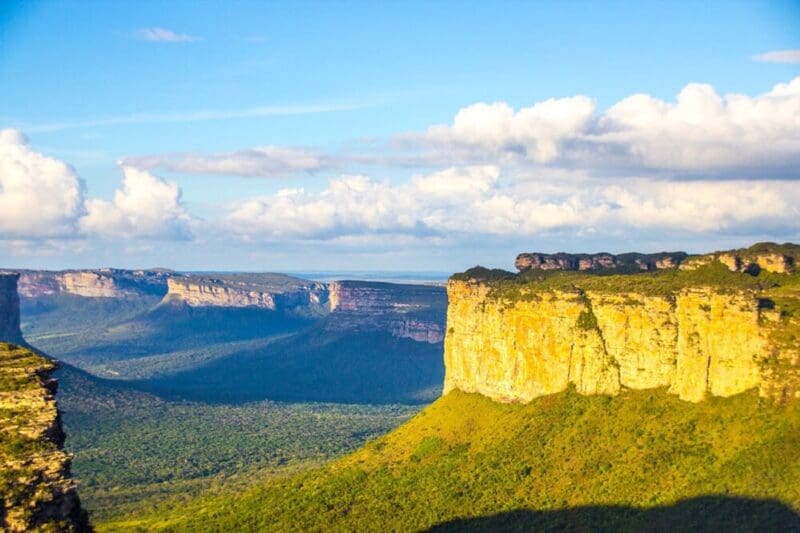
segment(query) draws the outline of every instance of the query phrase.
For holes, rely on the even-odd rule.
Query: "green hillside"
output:
[[[437,401],[394,432],[368,443],[363,449],[331,465],[277,481],[269,481],[243,495],[222,496],[199,501],[171,515],[145,517],[139,525],[176,531],[289,530],[418,530],[440,525],[446,529],[475,528],[479,529],[668,530],[674,525],[701,530],[787,530],[800,528],[800,408],[796,402],[784,408],[765,403],[753,392],[726,399],[716,398],[697,404],[683,402],[661,390],[628,392],[616,397],[586,397],[570,392],[539,398],[527,405],[495,403],[483,396],[454,392]]]

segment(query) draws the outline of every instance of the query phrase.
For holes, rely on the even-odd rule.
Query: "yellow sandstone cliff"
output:
[[[445,340],[445,393],[454,389],[483,394],[496,400],[527,402],[539,396],[560,392],[573,384],[579,393],[617,395],[621,390],[664,387],[684,400],[698,402],[708,395],[729,396],[757,387],[762,395],[784,400],[800,397],[800,305],[800,287],[780,287],[770,290],[704,285],[681,287],[674,283],[659,295],[654,291],[620,290],[622,276],[617,276],[613,289],[604,290],[602,276],[577,275],[559,288],[536,281],[514,281],[512,292],[500,290],[508,280],[452,279],[448,285],[447,333]],[[689,273],[677,272],[665,275],[685,276]],[[728,276],[749,276],[744,272]],[[781,298],[770,299],[775,291]],[[585,289],[582,280],[591,280]]]

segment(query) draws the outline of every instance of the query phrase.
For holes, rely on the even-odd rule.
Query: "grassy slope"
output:
[[[776,499],[780,502],[749,502],[759,508],[758,523],[784,527],[798,516],[779,501],[798,511],[800,502],[800,406],[777,407],[762,404],[753,392],[726,399],[715,398],[699,404],[683,402],[661,390],[626,392],[618,397],[582,397],[570,392],[539,398],[526,405],[495,403],[483,397],[456,392],[442,398],[395,431],[366,445],[363,449],[327,467],[263,485],[241,496],[222,496],[197,502],[176,514],[151,517],[150,527],[169,525],[171,530],[416,530],[455,520],[521,511],[517,518],[539,528],[553,528],[567,510],[589,505],[600,511],[580,513],[571,518],[573,527],[637,528],[654,519],[667,528],[670,520],[690,519],[675,514],[693,512],[692,518],[714,522],[719,500],[700,500],[644,515],[636,509],[673,504],[681,499],[709,495]],[[730,516],[725,524],[747,526],[753,511],[737,512],[739,500],[722,500]],[[524,514],[531,509],[553,513]]]

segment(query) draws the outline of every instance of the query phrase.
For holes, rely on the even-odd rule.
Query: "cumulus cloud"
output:
[[[631,181],[601,188],[602,199],[612,208],[608,213],[608,222],[622,226],[660,230],[675,230],[694,233],[710,233],[732,231],[754,234],[761,232],[795,232],[800,230],[800,183],[783,181],[759,182],[738,180],[734,181],[700,181],[685,183],[663,182],[639,182]]]
[[[75,171],[63,162],[34,151],[23,134],[15,129],[0,130],[0,239],[61,237],[74,235],[77,220],[83,211],[83,188],[82,183]]]
[[[620,101],[605,112],[598,112],[593,101],[586,96],[552,99],[516,110],[506,103],[478,103],[459,110],[451,125],[434,125],[424,133],[400,136],[397,141],[400,146],[412,146],[426,152],[428,160],[455,163],[495,162],[500,164],[537,165],[555,168],[588,169],[596,173],[639,174],[654,175],[659,173],[682,178],[768,178],[799,179],[797,167],[800,162],[800,77],[776,86],[769,92],[752,97],[740,94],[719,95],[710,85],[691,83],[679,93],[675,102],[667,102],[645,94],[635,94]]]
[[[499,168],[493,165],[449,169],[416,177],[409,182],[398,184],[376,181],[364,176],[345,176],[331,181],[326,189],[315,193],[300,189],[283,189],[272,195],[249,200],[233,205],[221,224],[227,231],[245,241],[332,240],[359,240],[380,235],[428,240],[437,238],[512,237],[534,236],[549,232],[600,233],[624,232],[634,229],[673,230],[692,233],[735,232],[755,233],[799,231],[800,224],[800,181],[696,181],[677,184],[669,181],[627,178],[614,183],[578,180],[543,187],[536,183],[501,179]]]
[[[354,241],[381,235],[429,240],[433,238],[477,236],[516,237],[563,231],[575,233],[622,232],[632,230],[679,231],[693,234],[723,232],[763,233],[800,231],[800,183],[791,181],[722,181],[708,180],[679,183],[656,180],[630,178],[613,183],[581,180],[543,187],[531,182],[503,181],[495,165],[447,169],[397,184],[376,181],[363,176],[345,176],[331,181],[326,189],[315,193],[299,189],[283,189],[273,195],[245,201],[231,207],[222,224],[226,232],[243,240],[284,241],[293,240]]]
[[[35,240],[41,244],[47,239],[52,245],[53,239],[71,239],[95,236],[134,239],[185,239],[191,236],[192,219],[180,203],[180,190],[175,183],[165,181],[145,171],[123,166],[123,182],[112,201],[86,198],[83,183],[75,171],[64,162],[35,151],[21,132],[11,129],[0,130],[0,240],[17,243]]]
[[[191,42],[201,40],[200,37],[179,33],[168,29],[156,27],[152,27],[150,28],[143,28],[137,31],[136,34],[142,40],[153,42],[169,42],[173,43],[184,42]]]
[[[145,171],[130,167],[122,166],[124,176],[121,189],[117,190],[112,201],[97,199],[90,199],[86,201],[87,214],[80,220],[80,227],[85,233],[111,238],[187,239],[191,237],[191,218],[182,206],[180,200],[181,191],[176,183],[165,181]]]
[[[782,63],[800,63],[800,49],[792,49],[790,50],[785,50],[771,51],[753,56],[753,60],[761,62]]]
[[[188,153],[130,157],[123,160],[123,164],[145,169],[159,168],[180,173],[229,175],[253,177],[276,177],[298,172],[311,172],[333,168],[336,163],[334,158],[310,150],[277,146],[264,146],[255,148],[229,152],[204,154],[200,153]]]

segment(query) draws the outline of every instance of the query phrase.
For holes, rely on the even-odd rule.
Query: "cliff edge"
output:
[[[793,268],[800,258],[800,245],[755,245],[756,250],[735,250],[691,258],[690,268],[663,268],[636,274],[597,275],[590,272],[527,269],[519,274],[477,268],[452,277],[448,285],[449,302],[445,343],[445,394],[453,389],[480,393],[496,400],[528,402],[539,396],[560,392],[573,385],[579,393],[616,395],[625,389],[665,388],[685,401],[699,402],[709,395],[726,397],[757,387],[761,396],[783,402],[800,397],[800,276]]]
[[[55,402],[56,381],[49,376],[57,365],[28,350],[11,344],[0,343],[0,417],[0,526],[0,530],[13,532],[32,531],[90,531],[87,514],[81,507],[75,484],[70,474],[70,456],[62,449],[65,437]]]

